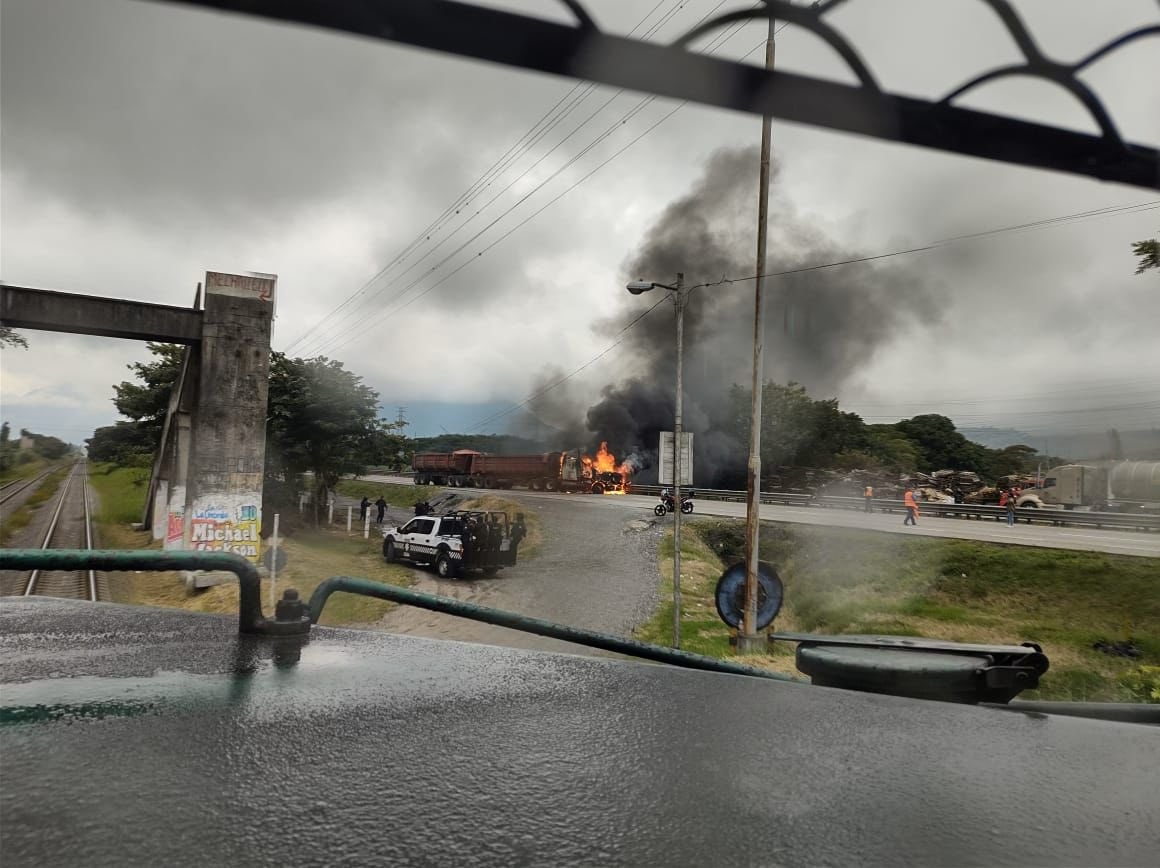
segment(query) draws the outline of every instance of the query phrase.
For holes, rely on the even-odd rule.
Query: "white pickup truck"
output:
[[[456,579],[468,570],[481,570],[485,575],[493,576],[501,569],[516,564],[519,543],[527,533],[522,514],[518,514],[514,522],[510,522],[504,512],[454,511],[446,514],[417,516],[401,526],[386,529],[383,533],[383,555],[387,562],[407,561],[423,565],[434,565],[439,578]]]

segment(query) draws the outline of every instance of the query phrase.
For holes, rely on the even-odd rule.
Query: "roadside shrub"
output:
[[[1118,682],[1131,693],[1136,702],[1160,703],[1160,666],[1142,666],[1137,669],[1123,674],[1118,678]]]

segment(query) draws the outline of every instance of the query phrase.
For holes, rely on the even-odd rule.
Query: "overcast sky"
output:
[[[623,292],[625,278],[672,280],[675,274],[628,274],[671,204],[699,188],[713,153],[755,146],[761,119],[692,105],[681,108],[597,171],[597,167],[677,108],[679,103],[543,76],[322,32],[135,0],[3,0],[0,4],[0,280],[21,285],[187,306],[206,270],[269,272],[279,275],[275,349],[338,358],[381,392],[386,417],[408,403],[439,401],[462,405],[449,424],[464,431],[605,351],[621,323],[653,302]],[[1160,234],[1160,210],[1138,210],[998,236],[866,267],[826,291],[851,293],[845,330],[810,337],[819,343],[858,328],[865,307],[852,301],[869,286],[902,312],[859,351],[835,353],[840,369],[814,381],[804,355],[772,352],[770,374],[812,384],[874,422],[939,410],[965,425],[1042,426],[1068,422],[1079,430],[1160,425],[1160,275],[1134,276],[1130,242]],[[771,262],[808,263],[811,256],[882,253],[959,235],[1108,207],[1160,201],[1151,191],[862,139],[774,121],[777,174],[771,209]],[[889,91],[935,98],[974,74],[1018,58],[1013,42],[981,2],[850,2],[831,15]],[[4,350],[1,362],[3,417],[13,424],[78,442],[115,418],[111,387],[146,350],[133,342],[28,331],[30,350]],[[1059,59],[1076,59],[1128,28],[1160,20],[1154,0],[1017,2],[1044,49]],[[1127,139],[1160,144],[1160,40],[1150,38],[1109,56],[1086,73]],[[664,41],[691,29],[717,0],[587,2],[602,28]],[[983,88],[961,104],[1081,129],[1094,129],[1076,102],[1044,82],[1016,80]],[[580,418],[605,386],[650,369],[648,345],[625,340],[558,391]],[[442,213],[562,99],[581,100],[570,113],[470,202],[429,231]],[[778,37],[779,68],[850,81],[836,56],[815,37],[789,26]],[[700,49],[759,62],[763,23],[701,40]],[[706,229],[754,223],[757,165],[752,189],[717,207]],[[714,333],[701,354],[745,352],[753,333],[740,326],[734,334]],[[730,260],[752,263],[751,232],[731,234]],[[502,4],[566,20],[561,3]],[[712,289],[749,298],[751,282]],[[500,431],[516,414],[478,427]]]

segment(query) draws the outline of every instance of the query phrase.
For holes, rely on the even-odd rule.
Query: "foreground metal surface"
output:
[[[4,765],[0,857],[4,864],[174,865],[237,864],[675,865],[776,864],[1149,864],[1160,846],[1160,732],[1152,728],[909,700],[617,661],[535,653],[316,627],[309,641],[238,636],[233,618],[73,601],[4,599],[0,606],[0,740]]]

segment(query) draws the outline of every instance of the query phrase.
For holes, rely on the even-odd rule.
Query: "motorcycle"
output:
[[[670,495],[666,495],[661,497],[661,502],[654,507],[654,512],[658,517],[662,517],[669,513],[674,511],[674,498]],[[694,508],[691,494],[682,494],[681,505],[681,510],[682,514],[691,514]]]

